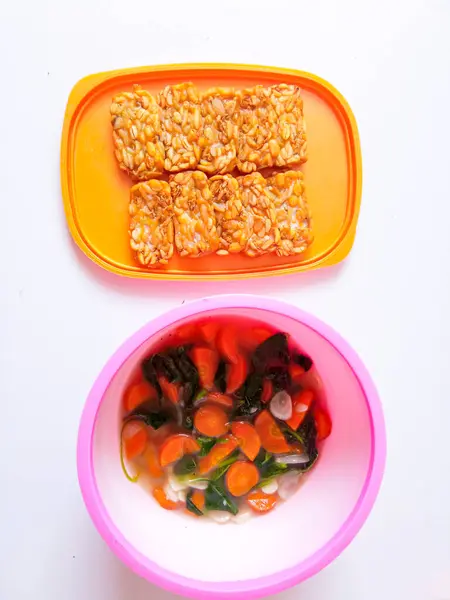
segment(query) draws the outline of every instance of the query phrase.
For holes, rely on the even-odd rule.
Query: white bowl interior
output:
[[[371,418],[362,388],[345,359],[325,338],[307,326],[287,316],[260,309],[222,309],[205,312],[182,323],[212,314],[246,316],[266,322],[290,335],[296,344],[312,357],[322,382],[322,390],[333,424],[332,435],[321,445],[319,460],[312,472],[307,475],[297,493],[286,502],[279,505],[272,512],[241,524],[220,525],[208,519],[194,518],[177,511],[164,511],[141,485],[130,483],[122,472],[119,454],[120,404],[125,387],[144,357],[161,337],[161,332],[149,339],[128,358],[109,385],[99,409],[94,430],[93,463],[98,490],[111,519],[131,545],[148,558],[164,568],[184,576],[212,582],[241,580],[261,577],[293,566],[312,555],[336,534],[354,509],[365,483],[371,459],[372,443]]]

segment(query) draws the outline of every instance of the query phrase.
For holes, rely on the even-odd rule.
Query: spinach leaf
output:
[[[164,412],[160,412],[156,411],[153,402],[144,402],[137,407],[126,417],[125,421],[136,419],[143,421],[147,425],[151,427],[156,430],[163,425],[169,420],[169,416]]]
[[[197,467],[196,458],[192,455],[185,455],[176,463],[173,470],[175,475],[182,476],[194,473]]]
[[[239,390],[235,394],[237,401],[235,412],[235,416],[241,417],[242,416],[253,416],[257,411],[261,410],[262,406],[261,398],[263,382],[263,378],[261,374],[254,371],[248,375],[246,380]]]
[[[257,372],[262,372],[269,366],[287,365],[290,359],[288,345],[288,339],[286,333],[276,333],[270,337],[258,346],[253,354],[252,361]]]
[[[192,500],[192,496],[194,492],[191,488],[188,493],[186,499],[186,509],[198,516],[202,516],[203,512],[196,506]]]
[[[306,372],[310,370],[313,364],[313,362],[311,358],[306,355],[302,354],[294,354],[292,358],[293,362],[294,362],[302,367],[305,371]]]
[[[212,481],[216,481],[223,477],[231,465],[238,460],[240,455],[240,451],[236,450],[228,457],[223,461],[217,467],[213,472],[210,477]]]
[[[210,510],[226,511],[236,515],[238,512],[238,508],[234,501],[229,496],[225,490],[224,484],[222,480],[217,481],[210,481],[206,490],[205,491],[205,509]]]
[[[222,360],[219,363],[215,376],[214,383],[217,390],[222,393],[226,393],[226,362]]]
[[[200,457],[206,456],[217,442],[217,439],[204,436],[200,436],[196,438],[196,440],[201,447],[199,454]]]

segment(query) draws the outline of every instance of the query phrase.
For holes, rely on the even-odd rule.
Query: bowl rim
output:
[[[256,295],[231,294],[202,298],[172,309],[153,319],[125,341],[109,359],[98,376],[87,398],[80,421],[77,446],[77,465],[79,484],[87,510],[98,531],[113,552],[133,571],[150,582],[171,592],[194,598],[230,598],[251,599],[278,593],[311,577],[330,563],[343,551],[356,535],[368,517],[379,491],[384,471],[386,456],[386,436],[384,418],[380,400],[372,379],[360,358],[347,342],[331,327],[316,317],[286,302]],[[332,538],[310,557],[291,567],[276,572],[270,575],[238,581],[210,582],[185,577],[162,567],[139,552],[125,538],[112,521],[100,496],[95,477],[93,459],[93,435],[98,411],[105,392],[111,381],[128,357],[150,337],[177,321],[212,310],[231,308],[253,308],[283,314],[306,325],[327,340],[347,362],[360,384],[365,396],[371,420],[372,447],[370,464],[361,493],[351,513]]]

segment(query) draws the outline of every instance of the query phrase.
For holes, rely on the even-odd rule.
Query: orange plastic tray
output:
[[[360,145],[356,123],[350,107],[340,93],[319,77],[304,72],[271,67],[219,64],[185,64],[125,69],[88,76],[76,84],[69,97],[63,128],[61,154],[62,191],[67,221],[74,240],[89,258],[111,272],[132,277],[168,279],[214,279],[243,278],[291,273],[336,264],[347,256],[353,244],[361,197],[362,175]],[[175,256],[165,268],[145,269],[135,262],[128,241],[128,199],[132,181],[117,165],[113,152],[109,109],[112,96],[118,92],[130,89],[137,82],[154,94],[166,85],[191,80],[201,89],[213,86],[232,86],[239,88],[262,84],[267,85],[283,82],[296,84],[302,88],[308,139],[308,162],[301,166],[305,176],[306,194],[312,210],[315,241],[301,257],[278,257],[273,254],[255,258],[242,255],[224,256],[210,255],[202,258],[192,259]]]

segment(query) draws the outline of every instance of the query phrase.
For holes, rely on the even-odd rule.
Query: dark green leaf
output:
[[[194,492],[195,491],[191,489],[188,493],[186,499],[186,509],[198,516],[202,516],[203,512],[194,504],[192,500],[192,496]]]
[[[210,510],[226,511],[236,515],[238,512],[238,507],[226,492],[223,481],[210,481],[206,490],[205,491],[205,509]]]
[[[126,418],[127,422],[128,420],[137,419],[143,421],[149,426],[156,430],[163,425],[169,420],[169,416],[164,412],[160,411],[156,411],[153,402],[144,402],[133,410]]]
[[[228,457],[218,465],[216,469],[212,473],[210,477],[212,481],[216,481],[220,479],[226,472],[232,464],[238,460],[240,455],[240,451],[236,450]]]
[[[175,464],[174,469],[174,474],[178,476],[182,476],[194,473],[197,467],[197,465],[195,457],[191,455],[185,455]]]
[[[261,373],[269,366],[287,365],[289,362],[289,358],[288,339],[286,333],[276,333],[270,337],[257,347],[253,355],[252,360],[255,370]]]
[[[251,417],[262,408],[261,398],[263,381],[262,375],[252,370],[244,383],[235,395],[237,400],[235,411],[235,417]]]
[[[310,370],[313,364],[313,362],[311,358],[303,354],[294,354],[292,358],[293,361],[297,364],[301,366],[305,371],[306,372]]]
[[[224,360],[220,361],[215,375],[214,384],[217,390],[222,393],[226,393],[226,364]]]
[[[217,439],[204,436],[201,436],[196,438],[196,440],[200,446],[201,448],[199,455],[200,457],[206,456],[217,442]]]
[[[310,458],[308,462],[302,465],[296,465],[294,469],[303,472],[308,471],[315,463],[318,457],[318,451],[316,445],[317,432],[314,417],[310,411],[304,419],[297,431],[292,430],[284,421],[278,421],[278,422],[285,438],[288,443],[300,443],[304,451]]]

